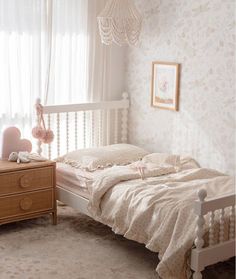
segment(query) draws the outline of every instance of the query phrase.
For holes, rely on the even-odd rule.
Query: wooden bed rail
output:
[[[124,92],[121,100],[113,101],[108,101],[93,103],[86,103],[61,105],[43,106],[43,113],[47,127],[53,130],[54,134],[54,142],[46,147],[42,145],[41,141],[38,141],[37,153],[40,154],[43,152],[45,156],[50,159],[53,157],[58,157],[75,149],[105,145],[117,143],[126,143],[128,139],[128,113],[129,103],[128,94]]]
[[[128,109],[129,107],[129,101],[128,103],[126,98],[121,100],[115,101],[111,101],[92,103],[86,103],[74,104],[60,105],[44,106],[43,109],[43,114],[60,113],[72,112],[81,111],[91,111],[105,109]]]
[[[191,269],[194,270],[193,279],[201,279],[202,275],[201,273],[205,267],[227,259],[235,256],[235,198],[236,198],[235,194],[228,195],[213,199],[205,200],[207,194],[206,190],[202,189],[198,192],[199,200],[195,201],[194,206],[194,210],[197,216],[196,238],[194,242],[196,248],[192,249],[191,256]],[[210,214],[209,225],[209,245],[204,248],[204,241],[203,237],[205,232],[204,227],[206,220],[204,216],[209,213]],[[230,209],[228,229],[229,233],[225,241],[225,211],[226,207]],[[219,239],[215,241],[215,221],[216,211],[219,211]]]

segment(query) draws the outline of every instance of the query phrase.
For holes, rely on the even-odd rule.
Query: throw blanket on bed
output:
[[[145,179],[141,180],[140,175],[138,171],[127,166],[115,166],[111,168],[103,171],[97,178],[90,188],[91,198],[88,208],[94,218],[103,223],[111,227],[114,232],[123,235],[127,238],[145,244],[148,249],[159,253],[160,262],[157,267],[157,271],[162,279],[184,279],[190,277],[190,270],[187,265],[187,259],[195,237],[196,217],[193,211],[193,201],[197,199],[197,191],[203,187],[207,190],[209,198],[234,192],[234,187],[233,178],[213,170],[201,168],[197,168],[178,172],[176,173],[174,168],[166,166],[152,169],[145,169]]]

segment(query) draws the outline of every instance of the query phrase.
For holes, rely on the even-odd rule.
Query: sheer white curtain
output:
[[[102,44],[98,31],[97,20],[97,16],[105,6],[106,0],[100,0],[93,1],[89,0],[55,0],[51,2],[52,16],[52,29],[51,54],[48,97],[46,99],[47,103],[59,104],[75,102],[98,101],[107,99],[109,88],[109,83],[110,47]]]
[[[97,21],[97,17],[105,6],[107,0],[98,0],[94,1],[88,1],[88,33],[89,48],[88,61],[88,81],[87,90],[88,94],[87,97],[89,101],[99,101],[108,99],[111,88],[110,80],[111,80],[110,70],[111,62],[111,46],[107,46],[101,43],[101,39],[98,30]]]
[[[19,1],[15,0],[0,0],[0,128],[11,125],[19,126],[25,132],[30,130],[31,124],[31,117],[33,108],[32,104],[34,103],[37,96],[42,96],[43,89],[45,85],[45,75],[47,44],[47,1],[41,0],[23,0]]]
[[[50,63],[49,82],[48,93],[46,98],[46,102],[52,104],[62,104],[74,102],[83,102],[87,101],[87,79],[88,81],[87,69],[89,48],[88,33],[88,0],[60,0],[51,2],[51,52]]]
[[[105,0],[98,0],[94,1],[84,0],[0,0],[0,132],[4,126],[14,125],[19,127],[25,136],[30,136],[32,124],[33,105],[37,97],[41,97],[43,104],[56,104],[92,101],[106,99],[108,89],[109,73],[109,47],[102,45],[98,33],[96,16],[103,9]]]

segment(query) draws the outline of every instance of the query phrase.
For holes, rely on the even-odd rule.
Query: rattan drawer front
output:
[[[17,171],[9,173],[5,173],[0,175],[0,195],[20,193],[22,192],[47,188],[53,187],[53,167],[45,167],[43,168],[39,168],[28,170]]]
[[[1,197],[0,200],[0,221],[1,223],[1,219],[24,215],[26,214],[30,214],[42,211],[46,211],[52,209],[53,207],[53,190],[48,189],[50,190],[45,190],[33,192],[30,192],[26,194],[13,195],[8,197]]]

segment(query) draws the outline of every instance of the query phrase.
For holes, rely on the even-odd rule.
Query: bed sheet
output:
[[[94,173],[84,171],[84,170],[77,169],[67,164],[61,163],[57,163],[56,172],[56,185],[88,199],[90,197],[88,189],[89,184],[92,183],[93,179]]]

